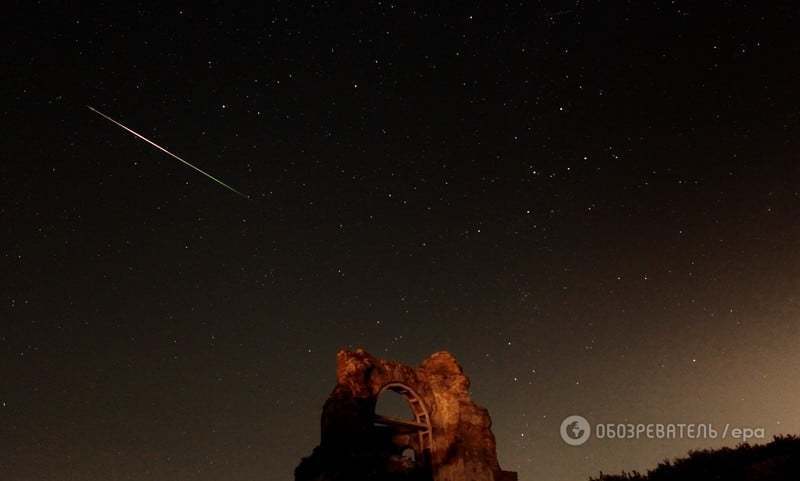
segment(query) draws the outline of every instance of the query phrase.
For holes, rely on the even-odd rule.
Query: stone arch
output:
[[[434,353],[416,367],[372,356],[361,348],[353,351],[342,350],[337,353],[336,385],[323,406],[320,444],[295,470],[295,481],[395,481],[516,481],[516,473],[502,470],[497,460],[495,440],[488,411],[471,400],[469,392],[470,382],[453,355],[445,351]],[[376,414],[378,396],[387,391],[392,391],[406,397],[414,419],[394,419]],[[402,451],[407,447],[414,449],[416,455],[413,463],[406,463]]]

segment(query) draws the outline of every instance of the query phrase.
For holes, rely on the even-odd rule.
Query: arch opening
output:
[[[382,417],[409,420],[416,420],[415,414],[409,402],[407,397],[393,390],[386,389],[381,392],[378,397],[375,409],[375,414]]]
[[[397,470],[407,471],[412,470],[428,470],[430,466],[430,455],[432,443],[432,430],[428,410],[420,396],[408,386],[400,383],[389,383],[380,390],[377,396],[374,417],[374,426],[388,437],[394,447],[390,460]]]

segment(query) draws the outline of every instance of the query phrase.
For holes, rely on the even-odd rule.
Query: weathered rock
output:
[[[442,351],[432,355],[416,368],[374,357],[362,349],[337,352],[337,385],[324,405],[321,423],[321,443],[295,470],[295,481],[365,481],[369,480],[448,481],[517,481],[516,473],[501,470],[497,459],[495,440],[488,411],[474,403],[469,396],[469,380],[456,360],[450,353]],[[384,390],[392,390],[406,397],[415,419],[405,421],[377,416],[375,410],[378,398]]]

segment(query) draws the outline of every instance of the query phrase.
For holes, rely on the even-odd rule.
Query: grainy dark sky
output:
[[[768,435],[800,432],[800,220],[798,8],[793,2],[565,2],[441,4],[435,7],[383,2],[346,6],[324,2],[253,6],[219,3],[53,6],[27,4],[8,11],[2,62],[2,156],[0,167],[0,472],[12,480],[291,480],[293,467],[317,444],[320,407],[334,383],[335,351],[359,345],[378,355],[414,364],[442,348],[455,353],[473,382],[473,397],[492,412],[501,463],[525,481],[583,480],[596,473],[644,468],[693,448],[735,445],[733,440],[600,441],[569,448],[557,434],[562,418],[577,412],[596,422],[703,422],[764,427]],[[89,104],[251,196],[244,200],[87,110]]]

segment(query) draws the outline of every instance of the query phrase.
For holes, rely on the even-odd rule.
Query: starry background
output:
[[[471,378],[473,397],[491,411],[501,464],[525,480],[581,480],[598,473],[644,468],[692,449],[736,444],[735,440],[595,441],[574,449],[563,444],[557,431],[564,416],[579,413],[593,422],[706,422],[765,428],[767,435],[800,432],[800,191],[798,159],[798,8],[790,2],[572,2],[418,5],[378,2],[349,6],[324,2],[246,7],[228,3],[171,5],[27,6],[8,11],[3,80],[0,234],[0,471],[13,480],[291,480],[293,467],[318,443],[320,406],[333,386],[336,350],[360,345],[377,355],[415,364],[439,349],[453,351]],[[90,104],[251,196],[243,200],[91,112]]]

